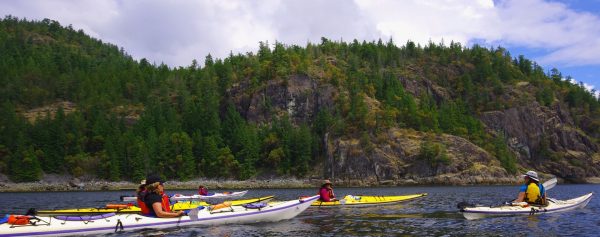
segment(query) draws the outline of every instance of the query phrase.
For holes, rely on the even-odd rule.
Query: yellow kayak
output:
[[[347,206],[357,207],[358,206],[373,206],[397,203],[414,199],[421,197],[427,196],[427,193],[423,193],[421,194],[417,194],[397,196],[365,196],[347,195],[342,199],[337,201],[331,202],[323,202],[318,200],[311,205],[312,206],[326,207]]]
[[[92,208],[66,209],[60,210],[45,210],[37,211],[37,215],[88,215],[110,213],[128,213],[137,214],[140,212],[140,208],[134,205],[120,204],[110,204],[106,206],[108,207]],[[191,209],[200,206],[207,206],[212,205],[208,203],[204,202],[191,201],[193,202],[178,202],[171,205],[171,209],[174,211]],[[275,196],[266,196],[264,197],[249,199],[229,201],[232,206],[238,206],[251,203],[267,201],[273,199]]]

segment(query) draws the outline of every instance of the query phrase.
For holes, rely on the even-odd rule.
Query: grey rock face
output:
[[[589,176],[598,176],[600,169],[599,164],[594,164],[592,154],[599,152],[599,147],[584,133],[576,127],[565,106],[556,103],[552,107],[540,106],[536,101],[530,104],[512,108],[502,111],[494,111],[486,112],[481,115],[481,121],[490,129],[505,136],[508,140],[507,144],[518,154],[521,161],[526,164],[542,171],[558,175],[566,179],[576,181]],[[556,160],[549,156],[565,157]]]
[[[327,84],[320,85],[314,80],[305,75],[295,75],[285,80],[270,80],[265,87],[255,90],[252,94],[246,95],[240,93],[246,90],[247,85],[237,85],[230,91],[230,95],[238,107],[238,111],[250,121],[258,123],[266,123],[270,122],[274,115],[281,116],[279,115],[287,114],[295,124],[311,122],[320,109],[325,108],[331,108],[334,104],[333,99],[337,92],[331,85]]]

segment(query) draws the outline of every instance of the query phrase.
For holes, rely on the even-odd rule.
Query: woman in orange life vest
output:
[[[319,191],[320,199],[323,202],[330,202],[337,201],[334,194],[331,181],[327,180],[324,180],[323,184],[320,189]]]
[[[150,212],[144,201],[144,198],[147,193],[145,186],[146,186],[146,180],[142,180],[140,183],[140,185],[137,190],[136,193],[138,207],[141,209],[141,213],[144,215],[148,215],[151,213]]]
[[[170,207],[169,198],[164,192],[164,182],[157,176],[149,176],[146,180],[145,188],[147,193],[144,197],[144,204],[148,207],[149,211],[149,216],[154,216],[162,218],[175,217],[183,216],[185,212],[181,211],[175,212],[171,212]]]
[[[547,205],[546,199],[546,195],[544,185],[540,184],[538,176],[535,171],[529,171],[523,176],[525,184],[520,187],[520,191],[518,197],[514,202],[526,202],[530,204],[543,205]]]

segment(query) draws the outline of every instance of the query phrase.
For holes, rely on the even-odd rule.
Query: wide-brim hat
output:
[[[524,177],[529,177],[529,178],[539,182],[539,180],[537,172],[533,171],[529,171],[525,174],[521,176]]]
[[[141,180],[140,184],[143,185],[147,184],[146,183],[146,180],[144,179],[142,180]]]
[[[146,179],[146,180],[145,184],[147,185],[152,184],[158,182],[161,184],[165,183],[164,182],[160,176],[156,175],[149,175]]]

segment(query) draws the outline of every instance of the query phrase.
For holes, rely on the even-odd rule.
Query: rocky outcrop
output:
[[[430,80],[426,79],[413,79],[402,77],[398,79],[401,82],[406,91],[412,95],[416,98],[420,98],[422,95],[426,95],[428,94],[433,96],[437,103],[441,103],[442,101],[449,100],[451,97],[450,93],[444,88],[438,85],[434,82]]]
[[[491,111],[481,114],[481,120],[491,131],[504,135],[510,148],[518,155],[521,163],[547,173],[552,173],[568,180],[580,182],[586,177],[600,176],[600,165],[594,162],[593,156],[598,153],[600,149],[596,143],[583,132],[576,127],[569,113],[564,105],[556,103],[550,107],[542,106],[535,102],[529,104],[500,111]]]
[[[242,91],[248,91],[249,84],[236,84],[229,92],[230,96],[238,106],[238,110],[247,120],[258,123],[270,122],[274,115],[280,115],[287,114],[295,124],[306,122],[310,122],[321,108],[331,108],[334,104],[334,99],[337,95],[337,90],[332,86],[328,84],[319,84],[314,80],[305,75],[294,75],[285,80],[271,80],[262,88],[256,90],[250,94],[243,94]]]
[[[428,139],[445,147],[449,162],[436,164],[419,158],[421,144],[427,135],[413,130],[392,128],[378,137],[370,144],[351,138],[345,139],[339,138],[329,144],[329,153],[331,164],[330,173],[326,175],[335,179],[339,182],[354,182],[355,185],[376,184],[470,184],[495,183],[510,183],[516,181],[513,175],[509,175],[496,159],[484,150],[465,139],[456,136],[441,134]]]
[[[47,117],[45,116],[50,116],[50,118],[54,118],[59,109],[61,107],[65,116],[71,113],[76,111],[76,104],[72,102],[68,101],[59,101],[48,105],[28,110],[21,113],[30,123],[35,123],[39,119]]]

